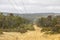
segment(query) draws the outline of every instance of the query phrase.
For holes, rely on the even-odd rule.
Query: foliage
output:
[[[11,13],[7,15],[3,15],[3,13],[0,13],[0,29],[4,31],[16,31],[16,32],[21,32],[21,33],[24,33],[27,32],[27,29],[32,30],[33,29],[33,27],[29,26],[30,24],[29,24],[30,21],[28,19],[26,19],[19,16],[15,16],[13,13]],[[28,24],[29,24],[29,25]],[[31,27],[31,28],[30,27]]]
[[[41,29],[42,32],[51,33],[60,33],[60,19],[59,21],[60,17],[58,18],[55,16],[53,17],[48,18],[50,17],[42,17],[40,18],[38,23],[39,27],[42,27],[42,31]]]

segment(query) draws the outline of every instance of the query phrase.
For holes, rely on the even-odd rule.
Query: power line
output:
[[[18,9],[19,14],[21,12],[24,12],[18,8],[17,5],[16,1],[14,1],[14,2],[16,6],[19,10]]]
[[[19,9],[16,4],[18,4],[15,1],[12,0],[8,0],[15,10],[16,11],[20,13],[20,12],[23,12],[21,10],[18,10]],[[13,2],[14,2],[14,3]],[[18,9],[17,9],[18,8]]]
[[[11,0],[8,0],[11,5],[15,10],[16,11],[17,11]]]
[[[27,11],[25,5],[24,0],[20,0],[22,1],[22,3],[25,13],[27,13]]]
[[[16,11],[20,13],[20,12],[24,12],[17,7],[17,4],[16,1],[13,1],[13,0],[8,0],[15,10]],[[21,0],[25,13],[27,13],[26,7],[25,7],[24,0]],[[14,3],[13,3],[14,2]],[[18,9],[17,9],[18,8]],[[19,9],[19,10],[18,9]]]

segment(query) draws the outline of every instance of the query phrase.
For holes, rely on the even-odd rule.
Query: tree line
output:
[[[53,33],[60,33],[60,15],[55,15],[57,16],[48,15],[50,16],[44,17],[39,18],[37,25],[40,27],[42,27],[42,31]]]
[[[14,31],[23,33],[27,31],[28,30],[33,30],[35,28],[33,28],[31,23],[30,25],[30,20],[23,18],[19,16],[14,15],[13,13],[8,13],[10,14],[5,15],[2,13],[0,13],[0,30],[5,31]]]

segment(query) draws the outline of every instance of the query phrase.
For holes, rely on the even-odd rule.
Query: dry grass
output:
[[[0,40],[60,40],[60,34],[52,35],[45,35],[43,32],[42,34],[40,30],[42,30],[35,25],[33,25],[35,29],[35,31],[29,31],[23,34],[15,32],[4,32],[4,34],[2,35],[0,35]]]

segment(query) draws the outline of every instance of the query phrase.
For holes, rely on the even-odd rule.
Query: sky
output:
[[[19,13],[49,13],[47,12],[51,13],[53,12],[54,13],[60,13],[60,0],[0,0],[0,12],[6,12]]]

